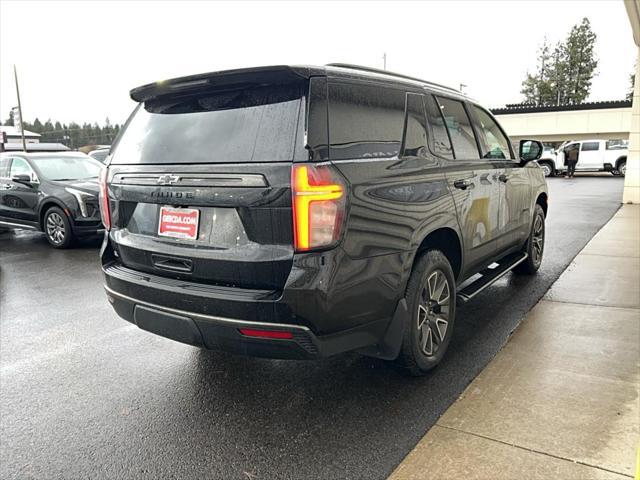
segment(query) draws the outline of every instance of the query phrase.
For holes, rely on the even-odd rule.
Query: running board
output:
[[[528,254],[520,252],[505,257],[498,261],[498,265],[494,268],[488,268],[480,272],[481,277],[463,288],[457,294],[457,298],[460,303],[466,303],[485,289],[501,278],[518,265],[528,258]]]

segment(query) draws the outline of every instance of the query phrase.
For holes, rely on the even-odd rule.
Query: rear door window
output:
[[[405,121],[402,155],[404,157],[419,157],[424,158],[426,155],[427,142],[426,121],[422,94],[407,93],[406,98]]]
[[[433,153],[441,157],[449,159],[453,159],[453,151],[450,140],[441,111],[440,107],[433,96],[429,95],[425,97],[426,109],[432,133],[432,143]]]
[[[291,161],[293,157],[303,86],[298,84],[253,88],[246,88],[230,91],[201,93],[188,96],[148,101],[137,109],[116,146],[111,159],[111,164],[223,163]]]
[[[481,139],[482,157],[489,159],[511,159],[512,157],[507,138],[503,133],[500,128],[490,115],[482,109],[474,105],[473,109],[478,122],[479,132]]]
[[[583,142],[581,147],[581,151],[595,151],[599,150],[599,142]]]
[[[373,85],[329,82],[329,126],[330,156],[332,160],[391,157],[399,155],[403,132],[405,103],[405,91],[396,89]]]
[[[462,102],[442,97],[437,97],[438,102],[453,146],[453,152],[456,159],[476,159],[480,158],[477,144],[474,132],[469,118]]]

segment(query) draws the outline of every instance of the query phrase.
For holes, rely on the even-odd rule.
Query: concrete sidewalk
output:
[[[594,237],[518,327],[507,344],[439,420],[391,475],[390,479],[633,479],[639,438],[640,344],[640,206],[625,205]]]

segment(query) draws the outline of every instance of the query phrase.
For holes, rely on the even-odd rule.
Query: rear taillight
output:
[[[107,180],[108,174],[108,170],[106,167],[101,169],[99,180],[99,200],[101,216],[102,222],[106,230],[109,231],[111,227],[111,222],[110,207],[108,193]]]
[[[340,238],[341,231],[345,213],[346,198],[345,183],[341,176],[330,165],[321,165],[303,164],[292,166],[292,192],[294,235],[294,244],[296,251],[305,251],[318,248],[325,248],[336,244]]]

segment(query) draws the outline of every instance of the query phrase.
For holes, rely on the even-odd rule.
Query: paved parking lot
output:
[[[149,334],[117,318],[103,294],[97,257],[98,241],[67,251],[52,250],[41,235],[25,232],[0,235],[0,478],[57,477],[73,478],[174,477],[259,479],[264,478],[385,478],[504,344],[511,332],[592,236],[618,210],[623,180],[606,175],[550,180],[550,201],[545,259],[538,275],[530,279],[508,275],[458,311],[455,333],[447,357],[432,374],[422,379],[408,378],[382,362],[350,354],[318,362],[277,361],[239,357],[203,351]]]

